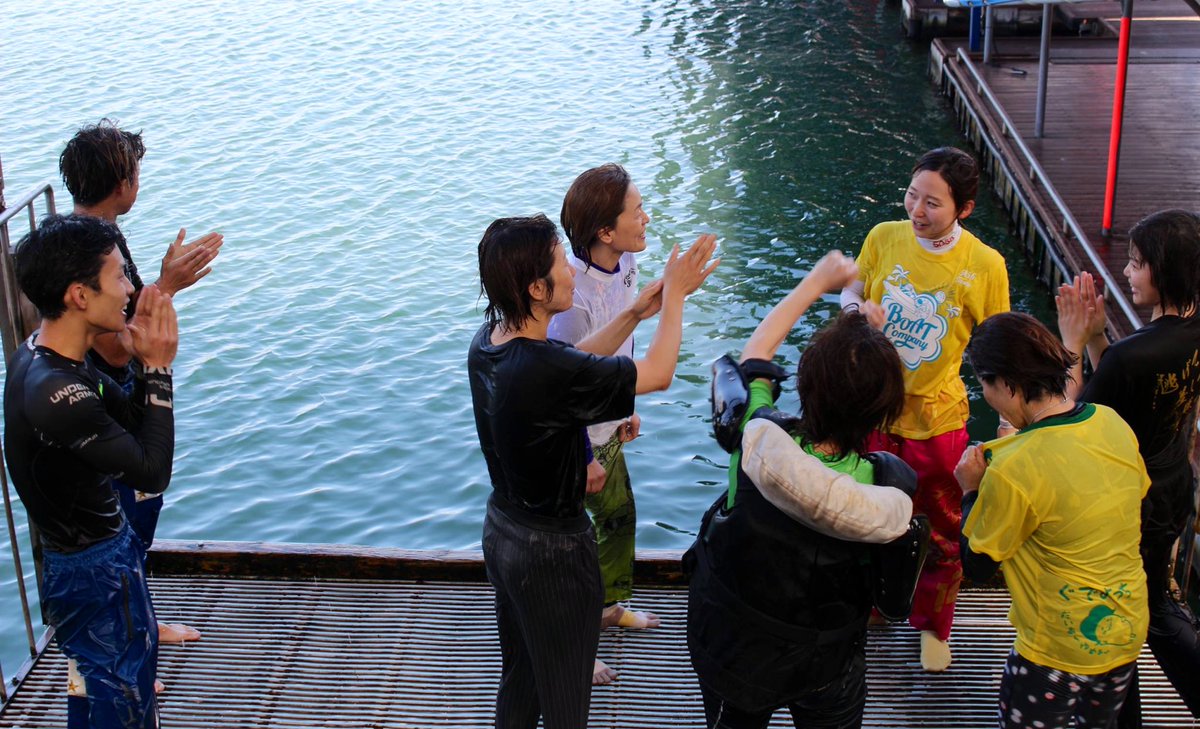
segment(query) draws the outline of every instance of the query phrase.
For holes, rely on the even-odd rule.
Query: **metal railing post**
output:
[[[985,2],[984,19],[984,40],[983,61],[985,65],[991,63],[994,49],[994,19],[993,6]]]
[[[37,645],[33,630],[32,619],[20,556],[18,543],[7,479],[6,469],[0,467],[0,488],[3,492],[3,500],[13,559],[14,569],[23,614],[25,631],[31,658],[37,656]],[[0,461],[4,452],[0,448]]]
[[[972,52],[977,52],[981,50],[981,38],[982,12],[978,6],[972,6],[969,11],[969,47]]]
[[[3,178],[0,170],[0,299],[0,336],[6,360],[20,343],[26,329],[22,314],[21,297],[16,281],[11,249],[9,222],[23,212],[27,212],[30,231],[36,227],[35,203],[40,196],[44,199],[47,213],[55,213],[53,188],[48,183],[35,188],[21,197],[11,208],[5,207],[3,195]],[[6,470],[0,464],[0,489],[3,493],[5,516],[29,653],[29,658],[14,679],[14,683],[19,681],[45,645],[47,632],[40,644],[34,633],[33,621],[23,567]],[[34,557],[35,572],[40,586],[40,563],[34,526],[29,523],[29,531]],[[0,667],[0,702],[8,703],[9,695],[6,680]],[[3,462],[3,451],[0,447],[0,462]]]
[[[1043,7],[1039,59],[1037,97],[1036,101],[1034,135],[1037,139],[1043,137],[1048,79],[1048,74],[1050,39],[1052,27],[1052,12],[1050,3],[1045,3]]]
[[[1066,204],[1052,184],[1034,155],[1019,134],[1014,133],[1011,138],[1019,153],[1024,157],[1032,178],[1039,181],[1045,193],[1062,214],[1066,226],[1081,246],[1088,259],[1104,283],[1106,298],[1111,298],[1134,330],[1141,328],[1142,321],[1130,302],[1092,246],[1090,238],[1086,235]],[[959,48],[955,56],[981,90],[981,94],[991,106],[993,112],[1003,125],[1011,127],[1015,133],[1017,129],[989,88],[983,82],[982,76],[964,49]],[[948,73],[946,77],[954,84],[954,77]]]
[[[49,183],[44,183],[26,193],[7,209],[0,209],[0,287],[3,300],[0,310],[0,333],[5,361],[24,338],[28,323],[23,320],[20,294],[11,257],[11,236],[8,226],[9,222],[22,212],[27,212],[29,230],[33,230],[37,225],[35,203],[38,197],[43,197],[47,215],[56,212],[53,188]]]

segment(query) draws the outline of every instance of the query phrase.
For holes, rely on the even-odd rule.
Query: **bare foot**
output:
[[[931,672],[943,672],[950,666],[952,658],[948,641],[943,641],[938,638],[937,634],[931,631],[921,631],[921,663],[924,670]]]
[[[592,685],[607,685],[616,680],[618,673],[597,658],[594,663],[592,681]]]
[[[660,619],[656,614],[648,612],[640,612],[627,609],[618,603],[605,608],[602,614],[601,625],[602,630],[609,627],[621,627],[633,629],[643,629],[660,627]]]
[[[196,629],[181,623],[173,623],[159,622],[158,627],[159,639],[160,643],[182,643],[201,639],[201,633]]]
[[[155,679],[154,686],[154,691],[156,695],[163,693],[166,689],[165,685],[160,679]]]

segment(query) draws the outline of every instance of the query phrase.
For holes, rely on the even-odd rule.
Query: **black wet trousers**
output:
[[[1171,553],[1175,543],[1192,517],[1193,479],[1190,467],[1185,467],[1168,476],[1152,474],[1153,484],[1143,502],[1141,553],[1147,577],[1150,619],[1147,642],[1161,669],[1194,717],[1200,718],[1200,641],[1195,618],[1189,610],[1175,602],[1169,595]],[[1118,721],[1118,729],[1138,729],[1142,726],[1140,696],[1136,672]],[[1181,544],[1180,550],[1190,549],[1189,534]]]
[[[817,689],[786,706],[797,729],[859,729],[862,725],[867,693],[865,655],[860,649],[853,657],[842,675],[831,684]],[[776,709],[760,712],[745,711],[729,703],[716,693],[701,684],[707,729],[766,729]]]
[[[542,716],[545,729],[585,729],[588,719],[593,662],[598,645],[603,596],[594,532],[585,515],[580,531],[551,531],[520,523],[489,501],[483,534],[483,550],[488,577],[496,593],[495,603],[502,657],[502,672],[496,707],[496,729],[534,729]]]

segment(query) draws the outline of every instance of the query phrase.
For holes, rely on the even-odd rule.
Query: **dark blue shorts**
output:
[[[119,479],[114,479],[112,485],[119,498],[122,509],[135,536],[134,544],[141,550],[143,559],[153,542],[160,514],[165,498],[161,494],[138,501],[136,491]]]
[[[47,621],[55,628],[55,639],[61,651],[76,661],[88,695],[90,726],[96,729],[154,729],[159,722],[154,688],[158,643],[157,626],[143,569],[141,553],[127,524],[117,536],[76,553],[43,552],[43,606]]]

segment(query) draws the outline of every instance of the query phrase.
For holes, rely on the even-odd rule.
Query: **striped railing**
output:
[[[22,312],[21,297],[17,286],[12,256],[12,236],[9,223],[23,215],[27,218],[28,230],[36,229],[38,216],[37,203],[42,200],[45,215],[55,213],[54,193],[50,184],[46,183],[31,190],[6,209],[0,196],[0,294],[3,300],[0,304],[0,334],[2,338],[5,361],[24,337],[28,322]],[[10,680],[6,678],[0,665],[0,702],[7,704],[11,694],[9,687],[19,685],[49,641],[52,631],[45,630],[40,638],[36,637],[25,580],[6,469],[0,467],[0,488],[3,492],[4,510],[29,656]]]
[[[1001,132],[1023,158],[1026,166],[1025,172],[1029,178],[1040,186],[1061,217],[1059,231],[1062,235],[1073,235],[1103,283],[1106,297],[1114,304],[1127,321],[1131,332],[1136,330],[1144,324],[1132,304],[1095,250],[1090,238],[1085,232],[1053,185],[1049,178],[994,94],[967,52],[960,47],[955,57],[969,75],[977,93],[991,105],[993,113],[1001,124]],[[1056,262],[1064,271],[1068,280],[1079,271],[1068,271],[1060,256],[1055,256]],[[960,82],[949,74],[946,80],[957,87]],[[1001,165],[1008,166],[1003,157],[997,153],[996,157]],[[982,135],[989,146],[995,146],[986,135]]]

